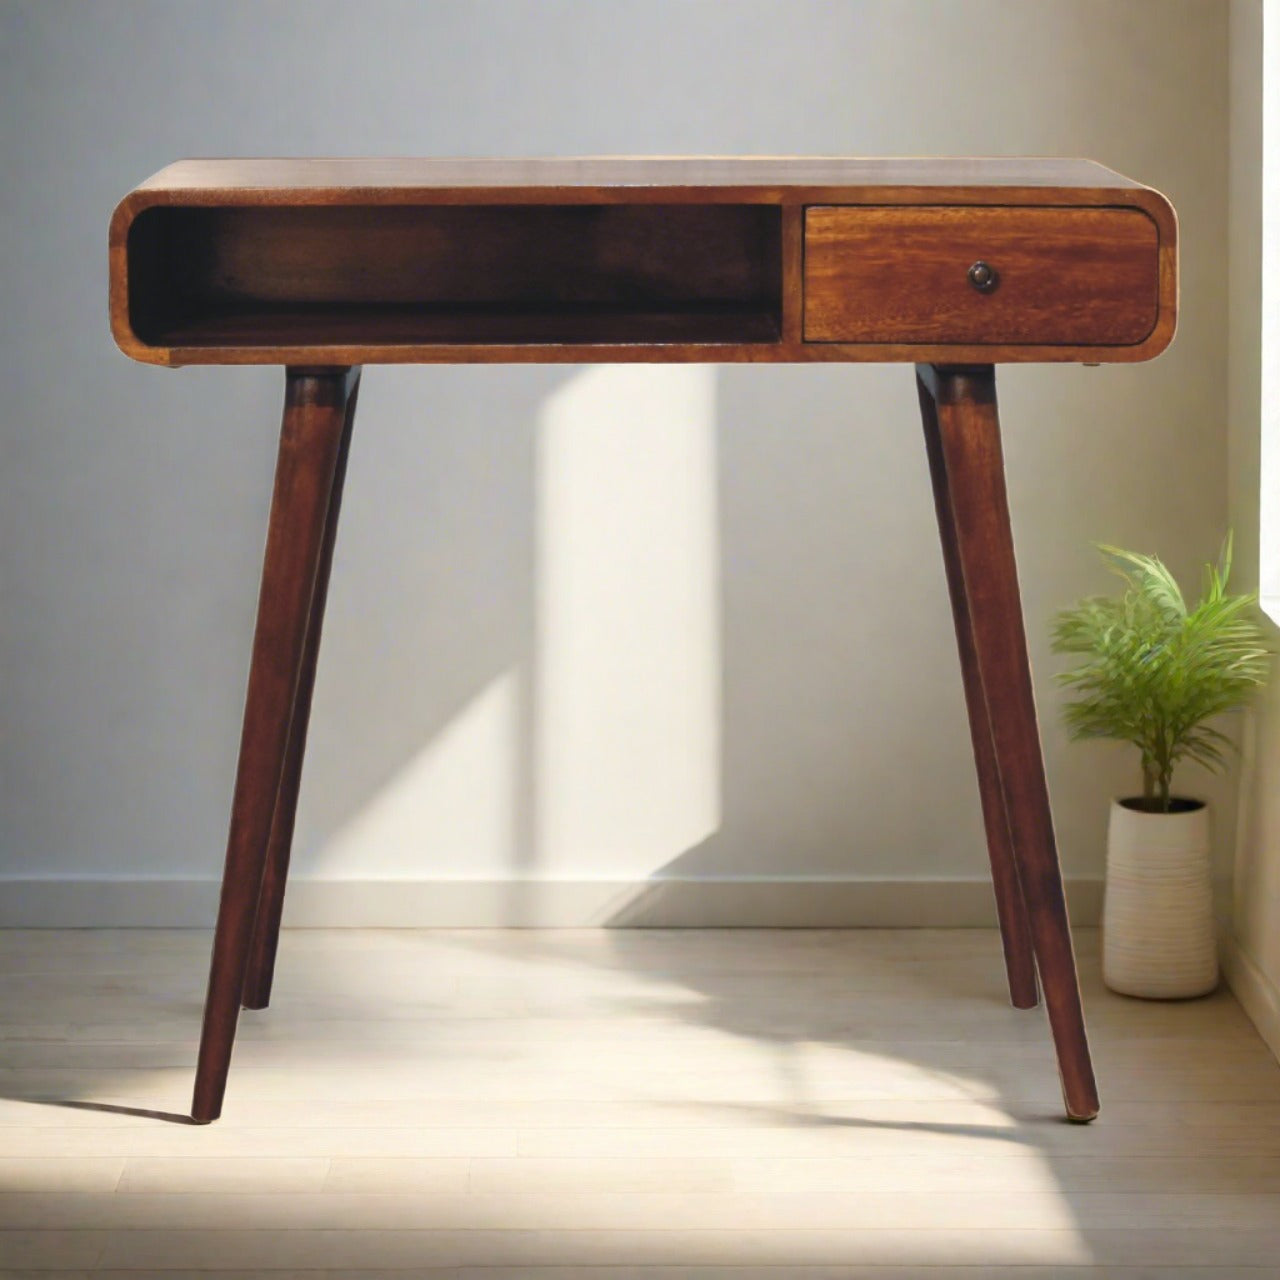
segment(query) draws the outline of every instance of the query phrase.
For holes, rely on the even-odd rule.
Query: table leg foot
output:
[[[286,375],[286,395],[226,856],[193,1095],[192,1119],[206,1124],[220,1115],[259,901],[273,819],[280,790],[334,482],[356,373],[347,369],[289,370]]]
[[[955,368],[923,365],[916,371],[935,412],[925,414],[926,434],[935,433],[945,496],[951,512],[957,564],[970,619],[974,660],[986,710],[1013,855],[1055,1045],[1067,1114],[1072,1120],[1086,1121],[1098,1114],[1098,1096],[1089,1051],[1040,742],[1007,500],[992,366]]]

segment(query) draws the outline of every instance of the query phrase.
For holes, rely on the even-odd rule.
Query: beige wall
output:
[[[1161,188],[1181,216],[1183,323],[1168,354],[1139,366],[1010,368],[1000,374],[1011,498],[1050,776],[1068,876],[1097,886],[1109,797],[1138,785],[1132,751],[1069,745],[1059,727],[1046,630],[1053,610],[1110,582],[1088,546],[1096,538],[1150,550],[1193,577],[1225,528],[1227,6],[1198,0],[663,0],[412,0],[77,4],[11,0],[0,6],[0,435],[0,877],[0,915],[38,924],[75,899],[82,924],[132,918],[206,924],[221,861],[282,385],[276,370],[163,370],[132,365],[111,348],[105,317],[105,232],[112,205],[136,181],[181,154],[1084,154]],[[658,874],[767,894],[767,905],[841,902],[848,919],[985,911],[983,838],[910,369],[873,366],[586,372],[572,369],[370,369],[365,378],[334,576],[294,866],[303,882],[393,881],[383,906],[403,907],[402,881],[637,885]],[[1234,782],[1187,775],[1181,785],[1215,799],[1222,851],[1231,850]],[[493,899],[459,894],[458,919],[485,918]]]
[[[1264,408],[1261,397],[1262,373],[1263,81],[1263,0],[1234,0],[1231,7],[1230,208],[1229,496],[1232,521],[1238,531],[1240,585],[1254,588],[1259,580],[1260,442]],[[1280,681],[1275,682],[1249,718],[1240,792],[1239,837],[1236,850],[1232,923],[1226,952],[1231,982],[1273,1047],[1280,1051]],[[1268,297],[1268,305],[1275,308],[1280,300]]]

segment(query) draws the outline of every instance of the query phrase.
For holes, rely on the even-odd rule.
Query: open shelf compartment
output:
[[[132,330],[142,342],[159,347],[326,346],[331,345],[776,343],[781,338],[781,209],[773,204],[576,204],[572,205],[155,206],[139,214],[128,231],[129,307]]]

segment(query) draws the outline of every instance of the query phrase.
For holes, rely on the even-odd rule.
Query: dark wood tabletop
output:
[[[159,364],[678,361],[1112,362],[1151,359],[1172,340],[1177,311],[1176,216],[1164,196],[1090,160],[1045,158],[594,157],[531,159],[212,159],[179,161],[144,182],[120,202],[110,226],[111,320],[118,345],[135,359]]]

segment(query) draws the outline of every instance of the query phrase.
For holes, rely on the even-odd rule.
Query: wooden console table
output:
[[[285,367],[285,406],[192,1112],[201,1124],[220,1115],[239,1009],[265,1007],[269,1000],[320,633],[361,365],[374,363],[883,361],[914,363],[1012,1001],[1032,1008],[1043,986],[1069,1118],[1087,1122],[1098,1109],[1043,765],[1007,505],[993,371],[997,362],[1112,362],[1151,359],[1171,342],[1177,317],[1176,216],[1163,196],[1089,161],[1041,159],[603,158],[540,160],[191,160],[168,166],[123,199],[110,225],[110,315],[115,340],[129,357],[157,364],[278,364]]]

